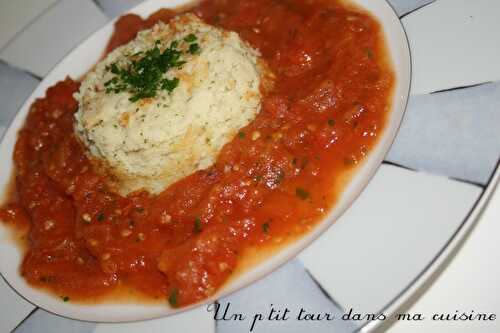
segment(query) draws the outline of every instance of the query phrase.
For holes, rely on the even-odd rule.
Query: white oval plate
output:
[[[382,23],[396,75],[396,82],[391,113],[386,128],[379,141],[344,191],[337,204],[323,221],[311,232],[299,240],[286,247],[278,253],[240,275],[225,286],[215,295],[198,304],[180,309],[173,309],[164,304],[156,305],[134,304],[103,304],[87,305],[67,303],[45,292],[31,287],[19,274],[19,266],[22,260],[22,252],[9,238],[10,230],[4,225],[0,224],[0,272],[13,289],[29,301],[46,310],[62,316],[80,320],[100,322],[122,322],[152,319],[174,314],[200,305],[209,303],[256,281],[293,258],[302,250],[326,230],[333,222],[339,218],[358,196],[368,183],[380,165],[394,140],[403,118],[409,92],[411,69],[410,53],[406,36],[402,26],[397,16],[385,0],[354,0],[352,1],[372,13]],[[10,179],[13,168],[12,155],[18,131],[22,126],[31,105],[37,98],[45,96],[46,89],[69,75],[74,78],[80,77],[99,60],[114,29],[114,20],[92,35],[64,58],[44,79],[22,107],[7,131],[0,146],[0,156],[4,157],[0,162],[0,189],[5,189]],[[173,7],[188,4],[187,0],[149,0],[134,8],[130,12],[146,17],[160,8]]]

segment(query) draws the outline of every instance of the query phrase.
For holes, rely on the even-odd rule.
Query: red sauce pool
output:
[[[124,198],[108,190],[103,179],[92,168],[73,133],[73,116],[78,106],[72,95],[79,87],[79,83],[69,78],[48,89],[45,97],[37,100],[33,105],[16,143],[14,157],[16,167],[14,192],[0,212],[0,218],[10,224],[29,228],[26,254],[20,272],[29,283],[74,300],[83,301],[111,294],[120,287],[130,288],[152,299],[168,299],[173,306],[181,306],[202,300],[217,291],[239,267],[249,249],[257,249],[298,237],[309,231],[334,204],[343,186],[342,181],[371,150],[384,127],[389,110],[394,78],[380,25],[372,16],[339,1],[305,0],[205,0],[191,10],[209,23],[234,31],[260,51],[277,77],[274,91],[264,96],[262,112],[225,147],[213,167],[196,173],[171,186],[158,196],[140,192]],[[138,31],[150,27],[159,20],[167,21],[176,13],[162,9],[145,21],[134,15],[126,15],[118,20],[107,51],[133,39]]]

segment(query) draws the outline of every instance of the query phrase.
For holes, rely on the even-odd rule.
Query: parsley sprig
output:
[[[179,45],[179,41],[173,41],[168,48],[163,51],[159,49],[160,41],[156,41],[155,45],[152,49],[134,54],[132,57],[139,57],[139,59],[134,59],[130,63],[123,67],[119,66],[116,62],[105,68],[115,76],[104,84],[106,93],[118,93],[126,91],[132,95],[129,99],[132,103],[145,98],[154,98],[159,90],[165,90],[171,93],[179,84],[179,78],[174,78],[170,79],[165,76],[168,70],[175,68],[179,68],[187,62],[182,59],[183,52],[178,49]],[[197,38],[193,33],[183,39],[189,45],[186,52],[193,54],[199,53],[201,47],[196,43]]]

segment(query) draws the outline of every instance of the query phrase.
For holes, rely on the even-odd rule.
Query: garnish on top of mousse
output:
[[[171,93],[179,84],[179,79],[176,77],[169,79],[166,75],[169,69],[175,68],[179,68],[187,62],[181,58],[184,52],[192,55],[200,53],[200,47],[195,34],[190,34],[183,39],[185,46],[185,52],[178,48],[182,42],[176,41],[171,42],[170,46],[161,51],[161,41],[157,40],[154,47],[144,52],[138,52],[131,56],[132,60],[124,67],[120,67],[116,62],[109,65],[106,69],[116,76],[104,83],[106,89],[106,93],[118,93],[126,91],[133,95],[129,98],[131,102],[136,102],[141,99],[148,98],[155,98],[158,90],[165,90]]]

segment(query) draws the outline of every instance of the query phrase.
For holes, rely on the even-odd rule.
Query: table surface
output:
[[[261,281],[223,300],[242,312],[255,312],[272,303],[338,314],[351,307],[369,312],[382,310],[416,277],[463,221],[490,182],[491,176],[497,167],[500,155],[500,41],[496,33],[500,30],[500,0],[388,0],[402,20],[410,42],[413,68],[412,90],[406,118],[394,145],[381,168],[362,196],[335,226],[296,259]],[[0,136],[23,102],[49,70],[69,51],[93,31],[140,1],[134,0],[0,0]],[[500,267],[492,264],[500,250],[500,191],[497,190],[483,215],[464,241],[439,270],[399,311],[410,313],[421,313],[428,318],[435,313],[452,313],[456,311],[500,313]],[[162,332],[167,327],[174,332],[248,332],[248,326],[233,322],[215,323],[204,307],[174,317],[142,323],[112,325],[86,323],[60,318],[35,307],[22,299],[0,280],[0,328],[0,332],[119,332],[126,329],[132,332]],[[419,322],[387,322],[376,330],[383,332],[500,332],[500,322],[440,322],[426,320]],[[263,324],[256,332],[302,332],[308,330],[324,332],[354,332],[362,324],[354,322],[320,323],[314,325],[291,322],[286,324]],[[373,229],[364,230],[371,237],[360,235],[357,244],[343,236],[368,216],[373,220]],[[378,245],[379,237],[384,237],[393,247]],[[369,255],[385,260],[370,260]],[[412,263],[395,265],[404,261]]]

